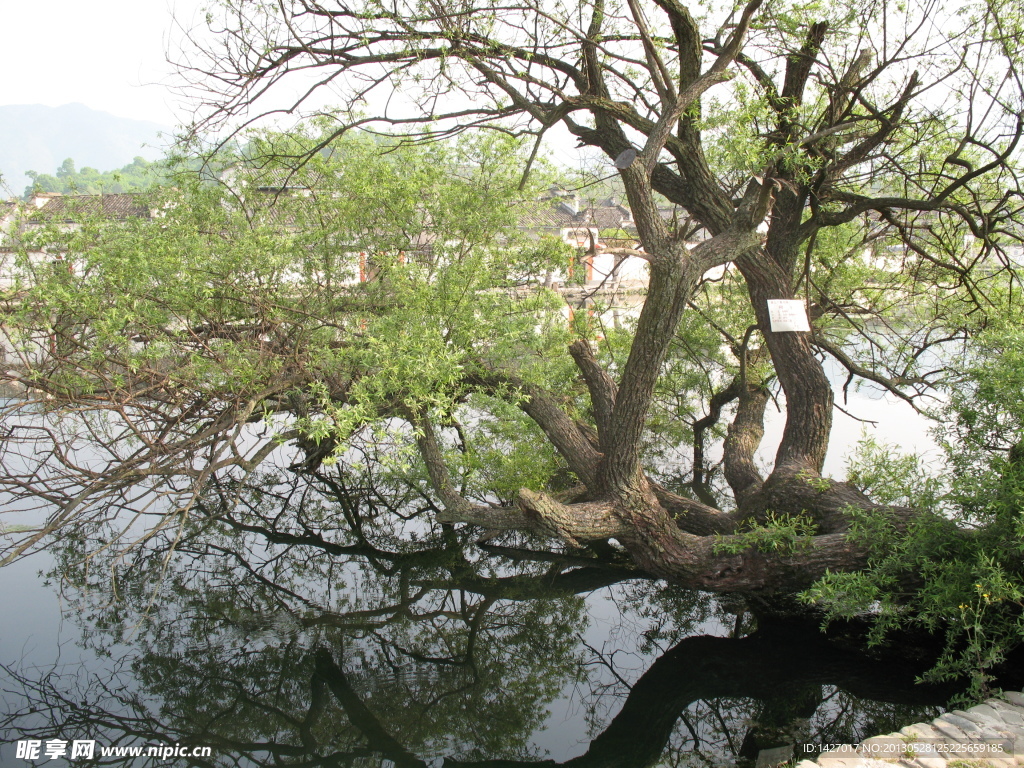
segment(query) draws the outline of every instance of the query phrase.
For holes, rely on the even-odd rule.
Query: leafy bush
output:
[[[925,676],[928,681],[970,676],[972,698],[986,692],[993,678],[992,670],[1024,639],[1024,405],[1024,331],[1004,326],[987,330],[978,337],[977,355],[961,371],[946,408],[945,423],[937,432],[945,451],[944,465],[933,472],[919,457],[898,455],[893,449],[866,440],[848,468],[850,480],[884,503],[912,507],[921,511],[903,530],[886,514],[853,512],[852,536],[871,551],[870,569],[857,573],[828,575],[802,596],[826,609],[828,620],[869,612],[877,616],[871,640],[880,644],[893,629],[917,627],[945,634],[945,650],[935,667]]]
[[[778,515],[769,511],[763,524],[753,523],[736,534],[728,537],[717,536],[713,552],[735,554],[753,548],[761,552],[785,555],[810,546],[815,529],[813,521],[805,515]]]

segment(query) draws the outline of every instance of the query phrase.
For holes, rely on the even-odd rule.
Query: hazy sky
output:
[[[174,69],[167,61],[168,54],[180,61],[183,29],[205,28],[203,9],[215,4],[217,0],[0,0],[0,70],[3,74],[0,104],[41,104],[52,107],[75,102],[122,117],[153,121],[171,129],[188,123],[191,115],[188,106],[169,86],[175,82]],[[575,168],[580,161],[575,141],[552,130],[547,137],[558,161]],[[335,101],[327,91],[313,99],[308,105],[321,106]],[[382,109],[386,93],[379,96]]]
[[[0,0],[0,69],[3,73],[0,104],[41,104],[52,106],[75,102],[120,116],[154,121],[172,127],[188,119],[168,87],[173,71],[166,61],[168,48],[174,49],[182,34],[174,26],[175,16],[186,26],[198,21],[197,11],[205,0]]]

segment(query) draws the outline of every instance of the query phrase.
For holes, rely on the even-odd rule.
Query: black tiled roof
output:
[[[558,229],[580,227],[595,227],[601,230],[614,229],[634,229],[630,210],[621,204],[604,201],[577,210],[572,203],[564,198],[553,198],[545,204],[541,203],[536,207],[523,213],[519,218],[520,226],[533,229]]]
[[[86,195],[53,195],[39,210],[37,215],[45,219],[61,219],[72,221],[78,218],[95,216],[117,220],[124,220],[132,218],[149,218],[151,214],[148,206],[143,203],[143,196],[137,193],[120,193],[118,194]]]

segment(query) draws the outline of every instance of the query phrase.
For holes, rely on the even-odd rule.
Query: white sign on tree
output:
[[[810,328],[804,302],[800,300],[767,300],[771,327],[772,332],[809,332]]]

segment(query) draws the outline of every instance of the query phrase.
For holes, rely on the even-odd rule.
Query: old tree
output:
[[[642,571],[687,587],[718,592],[796,592],[819,581],[818,598],[901,605],[910,593],[941,581],[947,598],[931,617],[943,621],[950,599],[1016,621],[1016,574],[1021,573],[1015,478],[1014,364],[990,378],[951,368],[949,358],[968,348],[966,370],[986,354],[975,335],[1013,359],[1014,334],[995,332],[1017,302],[1013,257],[1021,233],[1020,140],[1024,125],[1020,8],[997,0],[969,4],[752,0],[744,6],[686,6],[674,0],[527,0],[498,4],[461,0],[254,3],[222,0],[182,66],[199,98],[197,137],[260,115],[324,111],[305,133],[250,135],[224,186],[184,181],[149,204],[154,215],[113,228],[82,210],[71,230],[53,217],[21,227],[24,280],[8,307],[8,376],[40,394],[41,409],[7,422],[8,489],[45,500],[49,521],[10,545],[13,556],[67,525],[151,506],[164,526],[183,520],[216,472],[249,473],[285,442],[301,449],[292,469],[314,473],[323,461],[358,462],[369,444],[395,443],[390,473],[421,485],[436,522],[539,534],[602,559],[627,554]],[[546,139],[568,134],[618,168],[643,249],[620,249],[648,261],[650,284],[636,323],[613,331],[582,320],[566,329],[545,290],[524,287],[563,255],[515,232],[517,189],[525,198]],[[979,466],[976,487],[929,494],[865,494],[865,487],[821,477],[836,403],[824,361],[911,402],[955,379],[961,395],[960,470]],[[812,332],[771,332],[767,301],[802,299],[810,310]],[[782,439],[768,473],[755,458],[772,396],[786,412]],[[725,441],[721,469],[729,499],[716,495],[707,450],[715,433]],[[357,253],[371,253],[374,280],[354,286],[341,278]],[[963,578],[932,573],[940,564],[960,563]],[[691,441],[690,461],[663,446]],[[32,256],[46,249],[64,254],[56,265]],[[979,488],[1007,503],[977,503]]]

